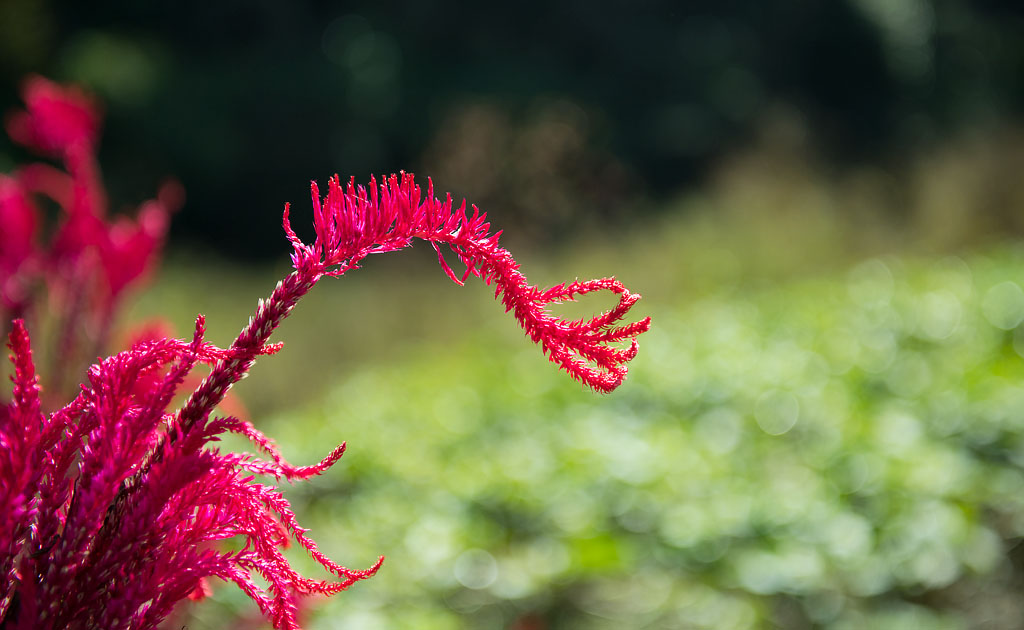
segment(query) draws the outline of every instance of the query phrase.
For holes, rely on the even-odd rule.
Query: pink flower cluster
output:
[[[181,599],[201,599],[212,576],[234,583],[253,599],[275,628],[296,628],[301,595],[336,593],[376,573],[384,558],[365,570],[350,570],[325,557],[298,524],[291,508],[276,486],[256,478],[299,480],[323,473],[343,456],[344,442],[314,466],[296,467],[286,463],[272,442],[248,422],[216,414],[229,389],[243,377],[258,357],[279,349],[268,341],[274,330],[318,280],[354,269],[366,255],[406,248],[415,237],[433,243],[445,274],[459,284],[473,274],[496,286],[496,294],[533,340],[571,376],[604,393],[620,385],[637,348],[635,337],[649,328],[649,319],[617,325],[639,297],[611,278],[542,289],[529,285],[482,215],[434,198],[432,184],[424,196],[409,173],[363,187],[332,178],[324,200],[313,183],[315,242],[307,245],[294,234],[286,205],[283,227],[293,247],[293,270],[264,301],[228,349],[220,349],[204,341],[204,317],[198,316],[192,340],[151,337],[90,367],[78,396],[54,412],[45,411],[25,320],[10,319],[9,345],[14,371],[11,401],[0,406],[0,629],[156,629]],[[27,115],[12,120],[12,134],[50,152],[63,152],[70,174],[56,179],[71,187],[69,216],[46,264],[78,255],[77,263],[103,266],[103,247],[92,241],[93,260],[69,243],[96,232],[66,226],[78,220],[106,226],[75,215],[97,218],[88,191],[76,191],[94,180],[78,180],[75,151],[95,141],[95,120],[79,94],[36,82]],[[563,321],[548,313],[545,306],[596,290],[608,290],[620,297],[616,307],[589,320]],[[296,542],[332,576],[324,581],[301,576],[290,566],[281,549]],[[244,436],[267,457],[220,452],[214,444],[226,432]],[[195,367],[202,362],[211,370],[178,408],[171,404]],[[5,287],[17,274],[33,273],[28,255],[19,265],[0,268]],[[441,245],[450,248],[466,268],[460,278],[441,256]],[[8,184],[23,204],[25,190],[38,190],[20,178]],[[110,299],[117,294],[117,277],[102,273]],[[215,543],[234,538],[243,544],[235,550],[225,550]],[[13,242],[4,244],[3,255],[13,259]],[[625,349],[614,345],[630,338]]]
[[[4,329],[13,318],[21,317],[33,320],[47,314],[56,320],[57,342],[50,384],[58,388],[64,377],[63,369],[80,369],[87,361],[104,351],[116,311],[126,291],[153,267],[166,235],[170,214],[180,206],[183,196],[178,184],[164,184],[156,198],[141,204],[136,217],[108,217],[106,195],[100,179],[96,156],[100,125],[99,110],[88,95],[75,87],[63,87],[38,76],[25,81],[23,93],[26,108],[7,117],[7,131],[13,140],[62,165],[63,170],[43,162],[27,165],[10,175],[0,175],[0,308]],[[47,243],[42,242],[43,214],[36,200],[40,197],[56,205],[60,211],[59,221]],[[50,305],[46,313],[34,312],[32,307],[45,287]]]

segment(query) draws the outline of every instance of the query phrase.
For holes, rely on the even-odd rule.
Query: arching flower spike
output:
[[[316,238],[312,245],[304,244],[291,228],[287,204],[283,226],[293,246],[292,260],[296,270],[315,276],[326,275],[338,276],[357,267],[366,256],[405,248],[416,238],[431,242],[437,252],[440,265],[451,280],[461,285],[471,274],[496,287],[495,295],[516,318],[526,333],[551,359],[574,378],[600,392],[610,392],[621,384],[627,373],[626,363],[637,355],[636,336],[650,328],[650,317],[625,325],[617,325],[640,297],[613,278],[569,282],[545,289],[530,285],[510,253],[498,245],[499,232],[492,235],[486,217],[474,205],[472,216],[467,215],[465,201],[457,208],[448,194],[443,202],[435,198],[431,180],[424,197],[412,174],[404,173],[383,178],[380,186],[373,177],[368,188],[349,181],[343,188],[337,176],[329,180],[327,196],[321,200],[317,183],[311,184]],[[603,289],[619,296],[617,306],[588,320],[563,320],[548,312],[548,305],[574,300],[578,296]],[[441,245],[450,249],[466,267],[459,278],[441,254]],[[629,346],[621,349],[612,344],[629,339]]]

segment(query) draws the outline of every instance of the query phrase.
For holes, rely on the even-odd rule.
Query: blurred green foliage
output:
[[[1019,592],[1024,564],[1018,546],[1024,531],[1024,248],[1010,245],[959,255],[853,255],[797,218],[792,240],[745,249],[741,226],[723,232],[681,219],[609,240],[594,239],[556,256],[526,253],[523,269],[537,282],[611,270],[646,297],[636,309],[655,318],[625,386],[606,398],[582,391],[546,362],[481,286],[453,287],[432,267],[430,251],[390,257],[317,290],[276,338],[290,343],[281,356],[263,360],[239,391],[258,423],[296,463],[317,460],[341,439],[349,443],[348,454],[330,474],[288,491],[304,524],[331,557],[358,568],[387,555],[382,572],[343,595],[313,605],[310,628],[857,628],[1019,628],[1024,622]],[[198,273],[173,264],[166,280],[141,302],[140,316],[154,297],[191,296],[206,283],[223,287],[218,299],[233,312],[226,334],[251,305],[255,281],[233,282],[217,265]],[[219,628],[247,602],[227,586],[187,618],[189,629]],[[793,248],[810,251],[814,241],[834,256],[826,265],[761,263]],[[606,305],[585,302],[574,308],[590,311]]]

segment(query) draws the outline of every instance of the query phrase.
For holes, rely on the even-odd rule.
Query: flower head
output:
[[[313,184],[315,242],[307,246],[292,231],[286,206],[283,228],[293,247],[294,271],[281,281],[226,350],[205,342],[205,318],[198,316],[191,341],[144,334],[130,348],[92,365],[78,395],[57,411],[44,413],[27,328],[21,319],[12,320],[8,342],[14,367],[12,399],[0,411],[0,627],[7,629],[156,629],[179,600],[202,598],[210,577],[232,582],[248,595],[277,629],[297,629],[300,597],[311,594],[331,595],[375,574],[384,558],[362,571],[345,568],[320,552],[275,484],[257,479],[302,480],[324,473],[344,455],[343,442],[316,464],[298,467],[287,462],[272,441],[246,420],[216,414],[226,395],[260,356],[275,353],[280,346],[267,343],[274,330],[318,280],[354,269],[366,255],[401,249],[417,238],[433,243],[445,274],[460,285],[472,274],[494,284],[497,296],[550,358],[577,379],[599,391],[610,391],[620,384],[637,347],[635,336],[649,328],[649,318],[625,326],[617,324],[639,298],[613,279],[576,282],[544,289],[529,285],[509,253],[500,247],[481,213],[434,199],[432,184],[423,197],[411,174],[371,180],[369,189],[331,179],[325,200]],[[563,321],[548,313],[545,306],[601,289],[619,295],[617,307],[588,320]],[[298,574],[281,551],[292,542],[305,550],[331,577],[317,580]],[[112,241],[128,260],[148,250],[143,227],[128,227]],[[221,452],[214,443],[227,432],[246,437],[264,457]],[[172,403],[199,363],[210,364],[210,371],[176,409]],[[449,248],[466,267],[460,279],[441,255],[441,246]],[[221,549],[217,541],[241,539],[240,549]],[[626,349],[612,344],[630,338]]]
[[[296,269],[337,276],[357,267],[366,256],[409,247],[415,237],[432,243],[441,266],[450,279],[460,285],[472,274],[495,286],[495,295],[511,311],[526,333],[551,359],[574,378],[599,392],[610,392],[621,384],[627,373],[626,363],[637,354],[636,336],[650,328],[650,317],[623,326],[618,324],[640,297],[613,278],[569,282],[544,289],[529,284],[512,255],[497,244],[500,232],[492,234],[485,216],[474,205],[472,216],[467,215],[465,200],[457,208],[448,194],[443,202],[434,197],[433,183],[429,179],[425,197],[411,174],[383,176],[379,187],[374,177],[367,188],[350,181],[343,188],[337,175],[329,181],[327,196],[321,200],[317,183],[311,183],[316,238],[312,246],[302,243],[291,228],[287,204],[283,226],[293,246],[292,260]],[[617,306],[590,319],[565,321],[551,314],[546,308],[601,289],[619,296]],[[449,248],[466,267],[460,278],[442,256],[441,246]],[[629,339],[627,348],[614,347],[614,343]]]

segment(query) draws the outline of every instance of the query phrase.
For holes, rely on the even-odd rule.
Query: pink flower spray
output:
[[[245,375],[259,355],[274,353],[280,346],[267,343],[273,331],[320,279],[354,270],[367,255],[402,249],[418,238],[432,242],[444,272],[459,285],[472,275],[494,285],[497,296],[546,355],[574,378],[599,392],[610,392],[621,384],[638,347],[635,337],[649,328],[650,319],[619,325],[638,297],[614,279],[574,282],[543,289],[530,285],[477,209],[435,199],[431,183],[424,196],[411,174],[391,175],[364,187],[331,178],[325,199],[312,184],[314,243],[304,244],[292,230],[286,204],[283,229],[292,245],[293,270],[264,301],[227,350],[204,341],[205,319],[199,315],[191,341],[151,337],[92,366],[78,396],[58,411],[45,413],[26,325],[21,319],[11,320],[9,342],[14,370],[12,400],[0,408],[0,630],[155,629],[179,600],[202,597],[212,576],[234,583],[253,599],[275,628],[297,628],[298,601],[303,594],[334,594],[377,572],[384,558],[365,570],[352,570],[337,564],[321,553],[275,485],[256,481],[257,477],[298,480],[323,473],[343,456],[344,442],[313,466],[297,467],[285,461],[270,439],[242,419],[214,415],[229,389]],[[618,295],[618,305],[592,319],[565,321],[549,313],[546,306],[604,289]],[[25,123],[18,131],[44,147],[66,146],[70,139],[91,138],[89,119],[73,108],[63,113],[71,122],[45,132]],[[296,542],[332,576],[324,581],[305,577],[293,570],[280,550]],[[221,452],[212,445],[226,432],[246,436],[267,458]],[[198,362],[212,365],[210,372],[177,410],[169,408],[175,395]],[[460,277],[441,256],[441,247],[448,247],[466,267]],[[214,543],[231,538],[242,539],[241,549],[224,551]]]

